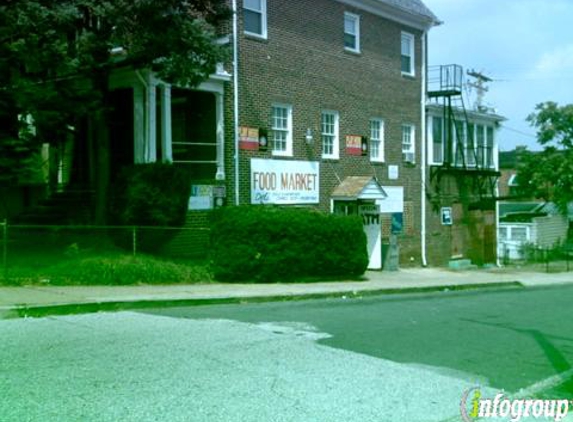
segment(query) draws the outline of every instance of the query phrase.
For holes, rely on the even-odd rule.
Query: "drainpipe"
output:
[[[427,40],[426,35],[426,31],[423,31],[421,38],[421,93],[421,101],[420,105],[421,113],[421,192],[421,252],[422,264],[425,268],[427,266],[426,247],[426,147],[426,110],[426,69],[427,69],[426,44]]]
[[[239,105],[238,78],[238,38],[237,11],[237,4],[236,0],[232,0],[233,25],[233,104],[233,121],[234,143],[234,160],[235,192],[235,205],[239,205],[240,201],[239,178],[239,127],[238,129],[239,121],[239,113],[238,109]]]

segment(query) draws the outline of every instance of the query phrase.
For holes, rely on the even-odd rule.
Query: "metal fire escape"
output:
[[[489,158],[493,152],[486,150],[484,145],[476,145],[476,138],[474,134],[474,125],[469,118],[464,102],[462,93],[463,85],[463,68],[458,65],[431,66],[428,71],[428,91],[429,103],[439,106],[442,114],[443,158],[443,164],[430,166],[430,181],[434,191],[438,197],[444,193],[442,181],[446,175],[453,177],[458,185],[458,193],[469,201],[477,203],[494,200],[496,181],[500,174],[493,166]]]

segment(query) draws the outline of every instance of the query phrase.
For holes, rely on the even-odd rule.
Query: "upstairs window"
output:
[[[432,151],[431,163],[436,164],[442,164],[444,160],[444,135],[443,118],[434,116],[432,119],[432,146],[431,153]]]
[[[345,12],[344,17],[344,45],[345,49],[351,51],[356,52],[360,52],[360,17],[357,15],[351,13]]]
[[[486,134],[485,151],[484,150],[485,158],[485,167],[490,168],[495,168],[494,153],[494,128],[491,126],[487,126],[486,130]]]
[[[244,24],[244,33],[250,35],[262,38],[267,38],[266,6],[266,0],[244,0],[243,8]]]
[[[415,163],[415,127],[412,125],[402,125],[402,151],[403,161],[409,163]]]
[[[384,125],[382,119],[370,119],[370,157],[371,161],[384,162]]]
[[[322,158],[339,159],[339,117],[337,112],[331,111],[324,111],[321,115],[321,132],[322,154]]]
[[[271,124],[272,134],[272,149],[273,155],[279,155],[288,156],[292,155],[292,107],[289,105],[284,105],[276,104],[272,106],[272,120]]]
[[[401,37],[401,70],[402,74],[406,75],[415,76],[414,46],[415,44],[414,40],[414,36],[410,33],[402,32]]]

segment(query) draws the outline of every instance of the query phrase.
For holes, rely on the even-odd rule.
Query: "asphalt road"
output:
[[[332,336],[319,342],[324,345],[403,363],[412,363],[442,368],[446,372],[451,371],[472,374],[495,388],[515,392],[554,375],[569,371],[573,362],[573,286],[539,289],[518,289],[491,291],[453,292],[412,295],[381,296],[367,298],[313,301],[293,303],[275,303],[154,310],[153,314],[190,318],[222,318],[252,323],[289,321],[309,324]],[[573,398],[573,389],[567,393]]]
[[[569,381],[573,356],[572,287],[430,294],[275,303],[160,309],[153,310],[0,321],[0,421],[422,421],[459,420],[459,404],[464,390],[480,384],[483,395],[492,397],[503,388],[509,394],[524,390],[528,395],[573,398]]]

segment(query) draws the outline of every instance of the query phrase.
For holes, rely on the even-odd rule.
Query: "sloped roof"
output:
[[[335,0],[340,2],[395,21],[421,29],[427,29],[442,23],[424,3],[422,0]]]
[[[428,18],[437,23],[441,23],[434,13],[420,0],[379,0],[400,9],[412,14],[422,16]]]
[[[333,190],[332,197],[334,198],[350,200],[361,199],[383,199],[388,196],[382,187],[374,177],[368,176],[348,176]]]

